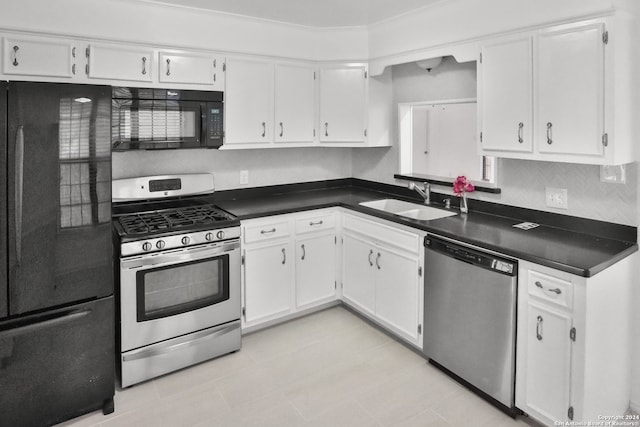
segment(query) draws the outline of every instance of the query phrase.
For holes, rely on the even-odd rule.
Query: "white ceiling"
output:
[[[418,9],[447,0],[132,0],[150,3],[166,4],[201,9],[218,11],[313,27],[339,27],[368,25]]]

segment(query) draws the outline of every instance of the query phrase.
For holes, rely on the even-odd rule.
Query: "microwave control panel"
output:
[[[207,140],[212,141],[219,140],[223,138],[223,103],[207,103]]]

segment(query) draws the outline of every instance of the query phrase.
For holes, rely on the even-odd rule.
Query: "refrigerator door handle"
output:
[[[24,162],[24,133],[23,126],[18,126],[15,144],[15,209],[16,259],[19,265],[21,261],[22,229],[23,194]]]
[[[0,339],[6,339],[43,329],[71,322],[89,315],[92,311],[92,309],[82,309],[84,310],[67,311],[59,314],[52,318],[43,321],[30,324],[5,330],[0,332]]]

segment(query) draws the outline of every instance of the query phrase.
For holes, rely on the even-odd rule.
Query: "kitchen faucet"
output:
[[[430,204],[430,185],[427,181],[423,183],[423,187],[422,189],[414,182],[410,182],[408,188],[412,190],[415,190],[423,198],[426,205]]]

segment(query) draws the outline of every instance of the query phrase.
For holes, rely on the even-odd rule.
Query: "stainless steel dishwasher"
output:
[[[516,301],[517,291],[517,262],[500,255],[450,240],[428,235],[425,239],[424,339],[423,350],[431,362],[470,387],[475,391],[507,412],[514,414],[515,360]]]

